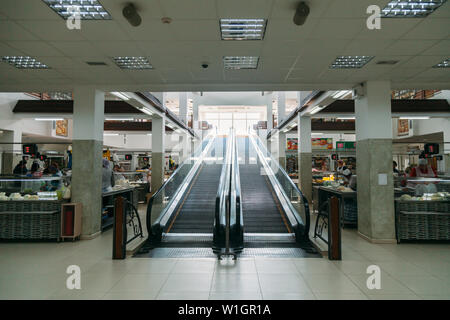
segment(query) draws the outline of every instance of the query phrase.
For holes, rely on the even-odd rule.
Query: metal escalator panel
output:
[[[249,138],[240,138],[238,140],[241,162],[239,167],[241,184],[244,227],[246,233],[287,233],[291,232],[288,225],[282,209],[272,189],[269,181],[262,166],[256,159],[257,155],[253,146],[249,144]]]
[[[167,231],[169,233],[212,233],[212,229],[213,227],[217,188],[219,184],[220,174],[222,168],[222,164],[203,164],[188,193],[184,199],[177,212],[172,224]]]

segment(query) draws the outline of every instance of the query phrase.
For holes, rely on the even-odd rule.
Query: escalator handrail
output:
[[[181,190],[186,186],[185,181],[188,179],[192,180],[195,175],[199,169],[204,157],[209,150],[215,138],[214,134],[210,134],[203,140],[197,150],[191,154],[191,156],[187,157],[182,163],[173,173],[163,184],[158,190],[150,199],[147,207],[146,224],[149,237],[153,237],[153,226],[160,224],[162,219],[167,213],[170,208],[175,208],[173,203],[176,199],[180,200],[179,194]],[[151,220],[152,207],[154,199],[161,193],[168,184],[168,183],[174,179],[175,175],[179,173],[182,167],[187,164],[187,161],[197,154],[200,154],[198,158],[183,181],[178,187],[173,196],[169,203],[163,210],[152,225]],[[208,144],[202,152],[203,142],[209,140]]]
[[[297,211],[293,206],[281,185],[277,178],[274,179],[277,184],[279,189],[286,200],[286,202],[294,218],[298,224],[303,224],[305,231],[302,237],[308,238],[309,231],[310,225],[310,214],[308,201],[296,184],[292,180],[289,176],[285,171],[275,159],[272,154],[268,152],[268,151],[258,136],[257,138],[258,140],[254,139],[254,136],[249,136],[250,139],[257,148],[263,153],[262,156],[267,156],[271,158],[271,163],[275,164],[277,170],[281,171],[289,183],[293,188],[301,197],[305,212],[305,220],[304,222]],[[272,168],[267,163],[265,158],[264,161],[270,170],[273,172]],[[289,212],[285,212],[288,216],[289,219]],[[257,152],[258,156],[260,157],[259,153]],[[297,239],[300,240],[305,240],[303,239]]]

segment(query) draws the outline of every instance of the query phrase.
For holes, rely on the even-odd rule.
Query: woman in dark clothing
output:
[[[25,175],[27,172],[28,171],[26,167],[26,161],[20,161],[16,167],[14,168],[13,173],[14,174],[21,175]]]

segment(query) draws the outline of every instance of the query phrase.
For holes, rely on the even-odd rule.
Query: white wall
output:
[[[129,133],[125,134],[117,132],[109,131],[108,130],[108,134],[118,133],[118,136],[104,136],[104,145],[115,148],[123,148],[133,150],[142,150],[151,151],[152,146],[151,141],[151,135],[143,134]],[[166,134],[165,141],[166,145],[165,147],[166,151],[177,151],[181,150],[179,134]]]

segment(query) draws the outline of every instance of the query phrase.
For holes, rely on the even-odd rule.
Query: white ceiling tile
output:
[[[316,25],[314,29],[309,36],[310,38],[327,39],[353,39],[362,29],[366,27],[366,20],[357,18],[359,19],[321,19]]]
[[[109,41],[107,40],[116,41],[123,41],[130,40],[130,36],[125,32],[121,28],[118,23],[113,20],[102,20],[98,21],[82,21],[80,32],[83,37],[88,40],[95,41]]]
[[[299,55],[306,46],[306,40],[298,41],[277,41],[264,41],[262,52],[262,56],[275,56],[277,55],[282,56],[292,56]]]
[[[423,19],[419,18],[409,19],[401,19],[385,18],[381,20],[381,29],[370,30],[367,28],[362,28],[361,32],[356,36],[356,39],[364,39],[368,40],[373,39],[397,39],[399,38],[411,30],[420,23]]]
[[[297,57],[295,56],[262,56],[259,61],[259,65],[264,69],[268,68],[269,69],[274,69],[279,68],[284,69],[293,67],[296,61]]]
[[[19,20],[38,20],[58,20],[63,19],[59,16],[42,1],[32,0],[1,0],[0,12],[12,19]]]
[[[436,44],[438,42],[435,40],[397,40],[389,46],[384,50],[384,54],[389,55],[414,55],[418,54]]]
[[[433,46],[426,50],[427,51],[422,52],[422,55],[446,55],[450,56],[450,40],[441,40]]]
[[[378,5],[381,9],[390,1],[388,0],[333,0],[328,6],[326,11],[323,13],[322,17],[327,18],[356,18],[354,17],[366,18],[370,15],[367,14],[367,8],[371,5]]]
[[[169,83],[189,83],[192,79],[192,77],[191,72],[177,69],[158,69],[158,71],[160,75],[163,79]]]
[[[450,3],[448,0],[445,4],[440,7],[427,18],[433,19],[436,18],[450,18]]]
[[[395,40],[381,39],[373,39],[369,40],[361,39],[354,39],[346,46],[344,50],[342,50],[342,55],[364,55],[375,56],[381,53],[384,53],[385,48],[386,48],[395,42]]]
[[[53,69],[64,68],[74,68],[79,66],[76,61],[71,58],[65,57],[39,57],[39,60],[47,65]]]
[[[26,55],[34,57],[35,56],[63,56],[63,53],[45,42],[41,41],[11,41],[7,44],[22,51],[27,54]]]
[[[226,56],[260,56],[262,51],[263,45],[263,41],[219,41],[217,46],[212,46],[220,50],[216,53]]]
[[[312,18],[308,19],[304,25],[300,26],[295,25],[291,20],[279,19],[275,19],[269,20],[267,26],[265,34],[264,40],[272,41],[287,40],[297,41],[306,39],[318,25],[319,21],[320,20]]]
[[[0,20],[0,41],[11,41],[28,40],[26,41],[34,40],[38,40],[38,38],[36,37],[21,26],[15,22],[10,20]]]
[[[413,81],[423,81],[421,80],[430,81],[441,81],[450,82],[450,76],[448,70],[447,70],[443,68],[442,69],[436,68],[432,68],[424,71],[419,74],[410,80]]]
[[[162,8],[164,15],[171,18],[176,20],[197,19],[211,19],[217,17],[215,1],[207,0],[182,0],[184,1],[176,0],[160,0],[160,4]]]
[[[402,37],[408,39],[449,39],[450,35],[450,20],[447,18],[441,18],[439,19],[425,19],[419,24],[409,32]]]
[[[132,2],[137,10],[143,21],[150,19],[160,18],[164,15],[158,0],[133,0]],[[112,17],[116,21],[127,21],[123,16],[122,11],[128,2],[121,0],[100,0],[100,2]]]
[[[0,43],[0,56],[12,56],[17,55],[15,56],[25,55],[25,52],[22,51],[16,48],[14,48],[5,43],[1,42]]]
[[[90,44],[95,48],[96,48],[96,52],[102,53],[103,55],[110,56],[145,56],[144,50],[139,48],[136,42],[132,41],[95,41]]]
[[[248,0],[244,1],[240,0],[224,0],[226,1],[219,0],[217,2],[217,6],[219,18],[268,18],[271,8],[272,0]]]
[[[20,25],[31,33],[35,34],[39,39],[49,41],[55,41],[59,40],[66,41],[73,41],[84,40],[81,31],[76,29],[71,30],[67,28],[66,21],[62,19],[47,21],[23,20],[17,21]]]
[[[147,41],[172,41],[176,40],[175,35],[173,29],[173,24],[163,24],[160,19],[143,19],[141,25],[136,27],[131,26],[127,21],[123,20],[117,21],[120,26],[125,33],[130,36],[128,40]]]
[[[274,18],[283,18],[288,19],[293,24],[293,18],[295,14],[297,6],[300,2],[297,0],[274,0],[271,17]],[[333,0],[322,0],[318,1],[309,1],[308,5],[310,9],[310,13],[307,19],[320,17],[326,11],[330,4]]]
[[[371,66],[377,67],[377,69],[383,68],[387,68],[388,70],[392,68],[405,67],[409,64],[409,61],[415,56],[409,55],[389,55],[382,54],[375,56],[367,65],[368,68],[373,67]],[[377,65],[376,63],[380,61],[397,61],[399,62],[394,65]]]
[[[50,41],[49,43],[57,49],[63,52],[66,56],[73,57],[77,57],[94,56],[99,54],[98,50],[90,42],[86,41]]]
[[[171,23],[171,26],[178,40],[183,41],[206,41],[210,40],[212,41],[220,39],[220,31],[219,22],[216,20],[198,20],[196,21],[192,20],[184,21],[180,20],[176,20]]]
[[[428,67],[430,68],[435,65],[450,57],[447,55],[442,55],[440,56],[417,56],[413,58],[407,62],[408,67]],[[448,72],[449,78],[450,81],[450,73],[448,69],[447,70],[443,69]]]

